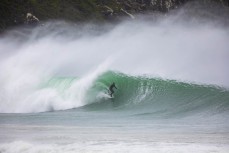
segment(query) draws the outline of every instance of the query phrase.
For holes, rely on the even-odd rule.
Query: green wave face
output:
[[[112,103],[111,109],[122,110],[135,110],[138,112],[135,114],[153,114],[169,116],[172,115],[178,115],[202,112],[204,111],[213,113],[226,112],[229,108],[229,92],[226,90],[211,86],[207,86],[184,83],[170,80],[164,80],[155,78],[143,77],[138,77],[130,76],[119,73],[111,72],[107,72],[99,77],[95,82],[93,86],[87,93],[88,101],[95,104],[89,105],[92,109],[107,109],[107,103]],[[96,98],[97,93],[102,92],[106,93],[109,86],[112,82],[115,82],[118,89],[115,92],[113,99],[100,98]]]
[[[127,112],[130,111],[134,114],[141,115],[170,116],[178,116],[205,112],[213,114],[224,113],[229,110],[229,92],[221,88],[210,86],[191,84],[179,82],[172,80],[164,80],[156,78],[143,77],[139,76],[130,76],[120,73],[110,71],[101,75],[94,81],[92,85],[87,91],[85,97],[85,104],[82,108],[91,111],[104,111],[108,110],[117,111],[123,111]],[[65,93],[76,81],[77,83],[77,78],[53,78],[45,85],[54,88],[67,100],[66,93]],[[118,89],[115,89],[114,98],[110,98],[108,95],[108,88],[112,82],[116,82],[115,83]]]

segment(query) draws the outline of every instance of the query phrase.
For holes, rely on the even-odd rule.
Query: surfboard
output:
[[[108,88],[106,93],[105,93],[108,97],[106,98],[114,98],[114,94],[113,96],[111,96],[110,91]]]

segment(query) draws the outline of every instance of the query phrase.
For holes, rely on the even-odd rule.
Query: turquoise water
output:
[[[132,76],[112,71],[107,71],[96,78],[85,93],[84,105],[74,108],[63,110],[54,110],[55,107],[47,105],[48,111],[37,113],[4,113],[0,114],[1,143],[0,150],[3,153],[20,152],[64,152],[68,153],[75,152],[124,152],[128,151],[139,152],[144,148],[143,152],[164,152],[168,151],[189,152],[189,150],[203,152],[215,151],[222,153],[226,152],[228,148],[228,132],[229,126],[228,122],[229,114],[229,93],[226,89],[214,86],[200,85],[180,82],[173,80],[165,80],[158,78],[153,78],[142,76]],[[60,97],[67,101],[69,95],[65,93],[81,79],[74,77],[55,77],[46,81],[37,87],[37,90],[51,89],[56,91]],[[106,94],[109,86],[111,82],[115,82],[118,89],[115,91],[114,98],[109,98]]]
[[[221,114],[227,113],[229,106],[229,94],[228,90],[220,87],[207,85],[200,85],[180,82],[173,80],[165,80],[158,78],[152,78],[144,76],[131,76],[116,72],[108,71],[98,76],[88,90],[85,93],[84,105],[80,107],[80,110],[91,111],[112,111],[129,112],[129,115],[143,115],[162,118],[179,117],[190,116],[200,113],[206,113],[210,115]],[[65,92],[76,83],[77,83],[78,79],[73,77],[68,78],[60,77],[49,79],[49,81],[41,88],[51,88],[57,91],[60,96],[67,99]],[[116,83],[118,90],[115,90],[114,98],[111,99],[107,96],[108,88],[112,82]]]
[[[92,151],[107,152],[140,151],[142,147],[145,148],[145,152],[162,152],[161,147],[182,152],[188,152],[186,148],[202,152],[215,151],[222,152],[226,152],[228,145],[228,141],[229,93],[226,89],[214,86],[200,85],[180,82],[173,80],[165,80],[158,78],[152,78],[144,76],[132,76],[112,71],[108,71],[98,76],[87,90],[84,103],[85,105],[74,108],[63,110],[54,110],[54,107],[49,107],[49,111],[37,113],[19,113],[14,114],[10,113],[4,114],[0,114],[1,142],[0,151],[5,152],[10,152],[10,148],[17,147],[11,152],[61,152],[76,152],[87,152]],[[80,78],[70,77],[55,77],[40,85],[37,90],[41,90],[49,88],[56,90],[58,94],[66,100],[68,99],[65,92],[81,79]],[[110,98],[106,95],[107,89],[113,80],[118,88],[115,92],[114,98]],[[209,144],[215,144],[217,147],[211,145]],[[198,150],[194,149],[199,146]]]

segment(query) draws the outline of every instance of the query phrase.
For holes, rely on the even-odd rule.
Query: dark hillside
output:
[[[162,12],[168,12],[172,9],[178,8],[180,6],[190,0],[1,0],[0,5],[0,30],[2,31],[10,27],[27,23],[28,24],[32,19],[28,20],[28,13],[30,13],[34,16],[37,21],[44,21],[52,19],[60,19],[69,21],[78,22],[90,20],[101,21],[112,21],[124,16],[133,18],[134,15],[144,13],[155,11]],[[229,0],[202,0],[206,4],[214,2],[218,3],[223,6],[229,6]]]

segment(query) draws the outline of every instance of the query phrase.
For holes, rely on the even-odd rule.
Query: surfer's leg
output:
[[[110,94],[111,98],[114,92],[113,90],[110,90]]]

